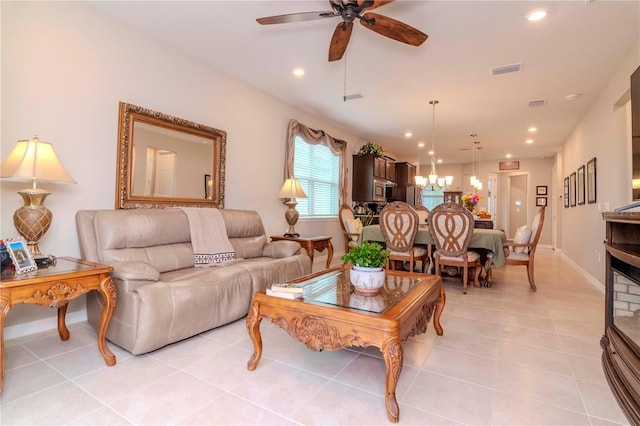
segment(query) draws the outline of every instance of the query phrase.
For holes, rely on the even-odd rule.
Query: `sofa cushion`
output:
[[[264,247],[263,252],[263,256],[275,258],[281,258],[288,257],[292,256],[300,250],[300,246],[297,242],[280,240],[267,243]]]

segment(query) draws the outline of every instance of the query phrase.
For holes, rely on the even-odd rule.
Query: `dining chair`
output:
[[[348,204],[342,204],[339,211],[339,219],[344,237],[345,251],[347,254],[350,250],[350,243],[358,244],[362,230],[362,223],[360,219],[356,218],[353,210]]]
[[[474,268],[474,287],[480,287],[478,278],[481,271],[480,256],[477,252],[467,250],[474,230],[474,219],[472,214],[462,206],[455,203],[447,202],[438,205],[429,213],[428,220],[429,230],[436,249],[434,259],[436,276],[441,276],[442,266],[450,266],[462,268],[463,276],[463,293],[467,295],[467,288],[469,268]]]
[[[534,259],[537,246],[543,226],[545,214],[545,208],[543,205],[535,215],[530,228],[523,226],[519,228],[515,235],[514,239],[508,240],[504,245],[506,261],[505,265],[522,265],[527,267],[528,280],[532,291],[537,291],[534,279]]]
[[[395,201],[387,204],[380,213],[380,226],[387,248],[391,250],[388,262],[388,269],[394,269],[394,262],[397,261],[409,262],[409,271],[414,271],[414,266],[418,260],[422,262],[422,272],[426,274],[427,270],[426,263],[428,260],[428,253],[426,248],[413,245],[418,231],[419,219],[418,215],[414,209],[408,204],[400,201]]]
[[[419,225],[427,225],[427,218],[430,212],[428,208],[424,206],[420,205],[418,206],[414,206],[414,209],[418,215],[419,219]]]

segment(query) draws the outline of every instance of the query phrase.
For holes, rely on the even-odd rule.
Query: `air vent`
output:
[[[539,99],[535,100],[530,100],[528,103],[529,108],[539,108],[544,106],[546,101],[543,99]]]
[[[351,100],[363,98],[363,96],[359,93],[354,93],[356,94],[352,94],[344,96],[343,97],[343,101],[346,102],[347,100]]]
[[[497,75],[514,72],[517,72],[521,70],[521,64],[520,63],[498,67],[492,68],[491,71],[493,75]]]

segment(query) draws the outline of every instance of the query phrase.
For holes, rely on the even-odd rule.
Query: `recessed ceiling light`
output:
[[[531,127],[527,129],[529,130],[528,131],[532,133],[537,131],[537,128],[535,127]]]
[[[535,141],[532,139],[527,139],[526,142],[527,144],[531,144]]]
[[[568,101],[574,101],[578,99],[578,98],[582,96],[579,94],[571,94],[569,95],[568,95],[564,98]]]
[[[419,143],[418,146],[420,148],[422,148],[426,145],[423,143]]]
[[[438,159],[437,162],[438,164],[439,162],[439,164],[443,162],[443,160],[442,159]]]
[[[411,132],[406,132],[405,135],[406,138],[411,138],[413,136]]]
[[[433,151],[431,150],[430,149],[428,153],[427,151],[427,154],[432,155],[433,155]]]
[[[293,74],[298,77],[300,77],[304,75],[305,73],[304,69],[300,68],[296,68],[293,70]]]
[[[532,11],[527,15],[527,19],[532,22],[540,21],[541,20],[545,18],[547,14],[547,11],[543,9],[537,9]]]
[[[507,154],[506,153],[505,158],[512,158],[512,155],[511,154]]]

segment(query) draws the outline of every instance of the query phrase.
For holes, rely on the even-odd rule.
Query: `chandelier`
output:
[[[435,111],[436,105],[440,102],[437,100],[432,100],[428,103],[432,105],[432,143],[431,152],[432,156],[430,161],[431,165],[431,169],[428,178],[419,175],[415,177],[415,182],[417,186],[431,191],[440,190],[444,190],[453,183],[453,176],[438,177],[436,169],[435,146]]]

